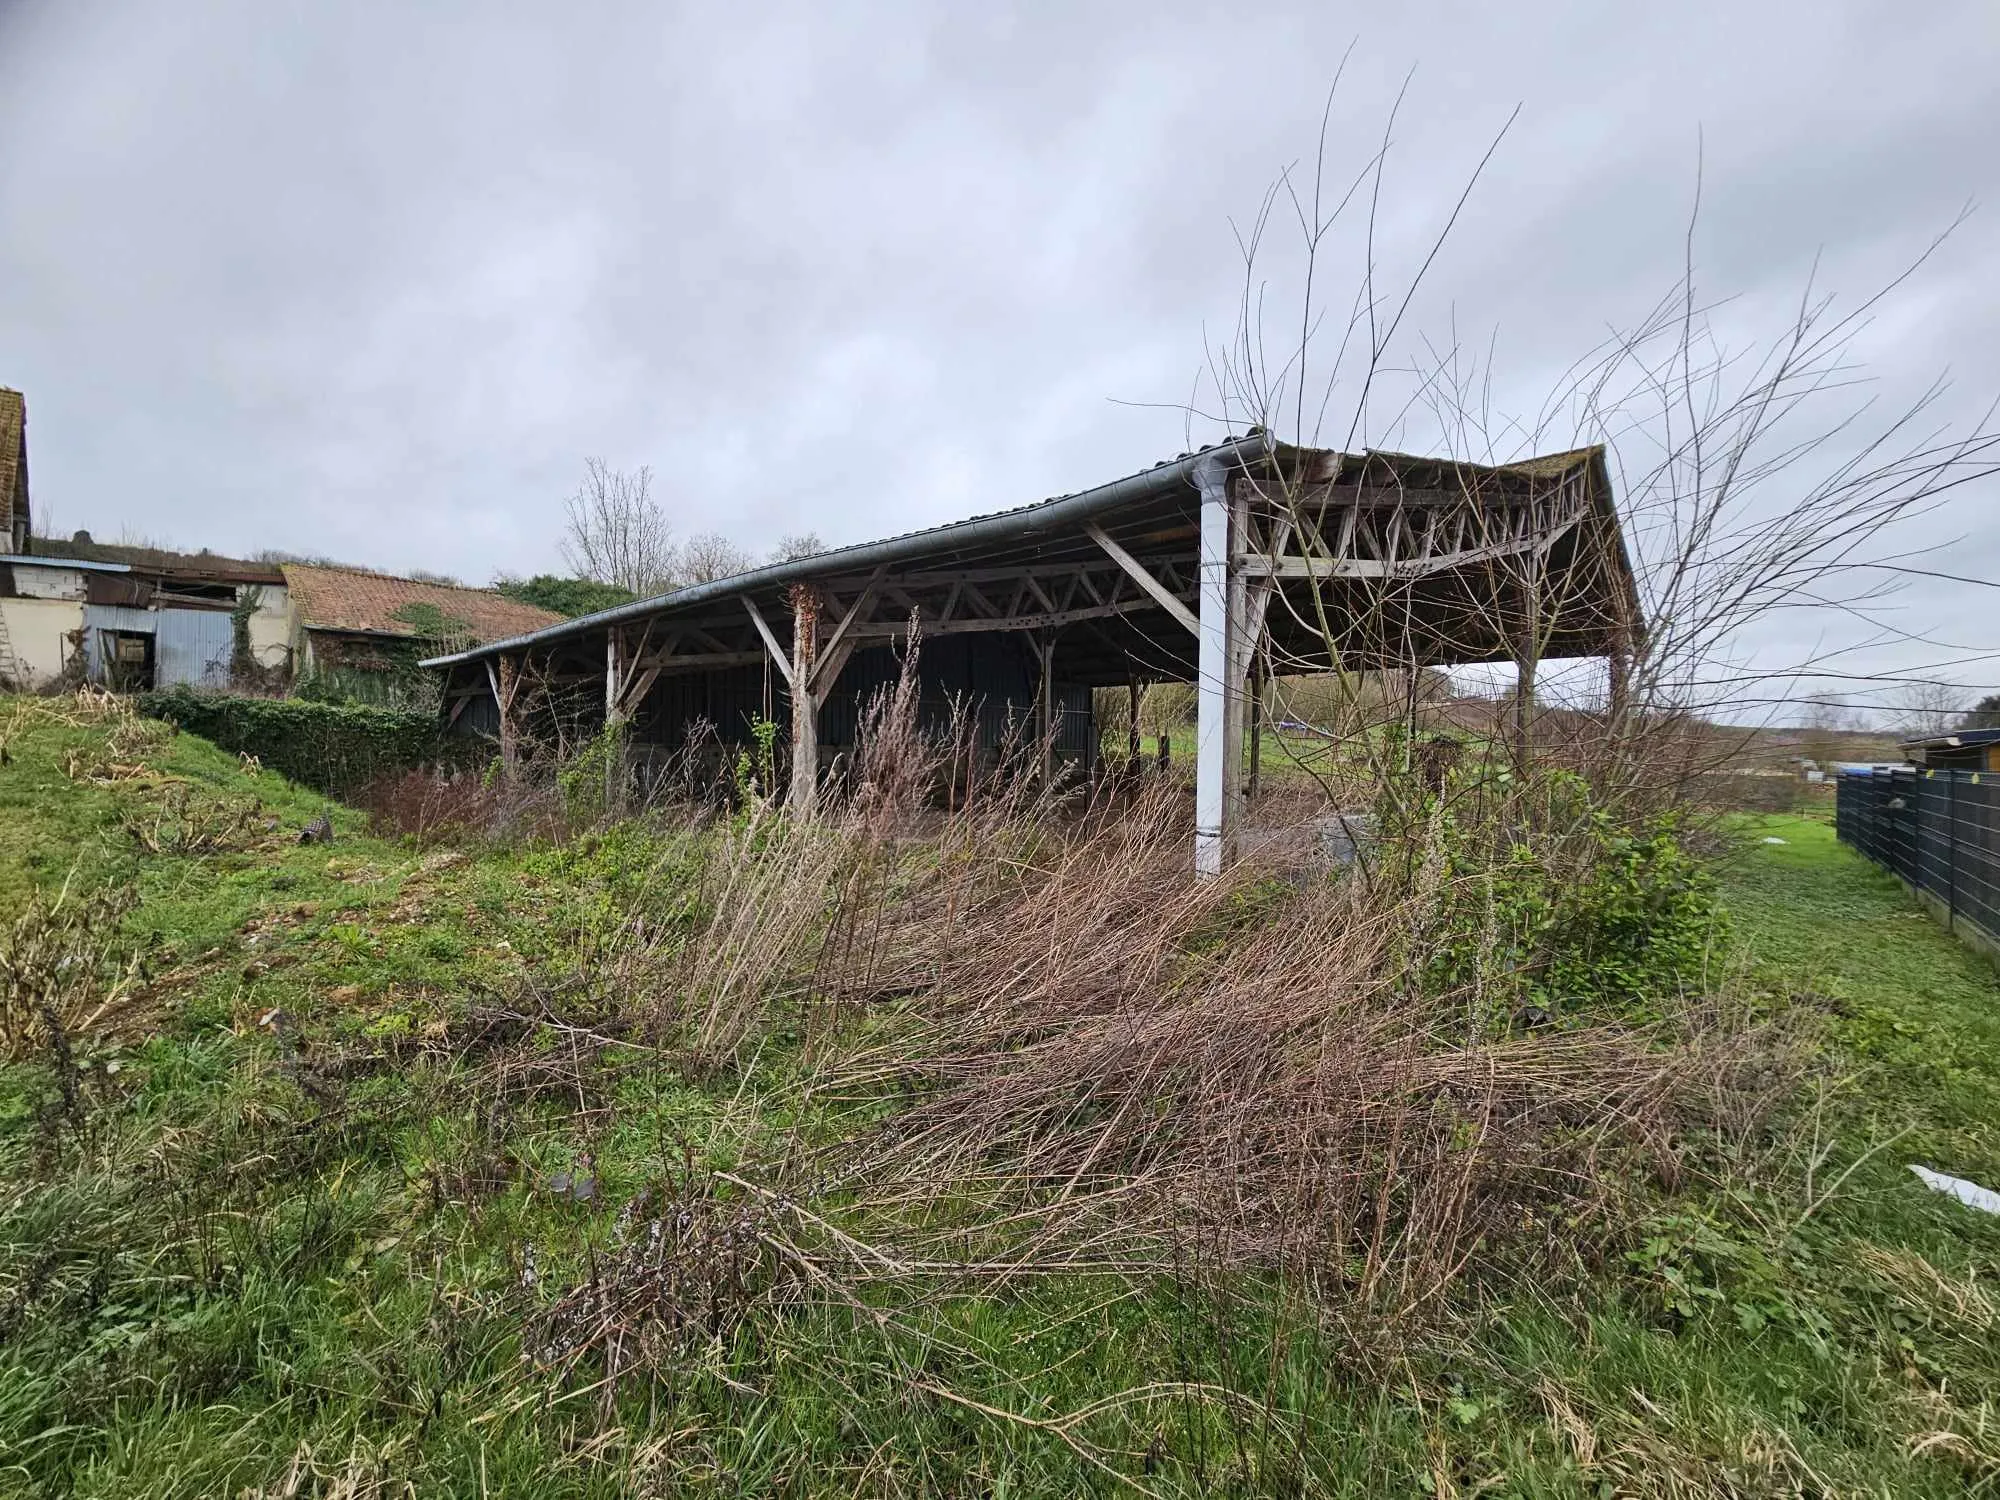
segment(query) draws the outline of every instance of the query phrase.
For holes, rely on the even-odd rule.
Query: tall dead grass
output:
[[[1407,848],[1344,872],[1244,861],[1211,883],[1188,878],[1189,815],[1183,786],[1167,776],[1091,787],[1048,785],[1014,765],[976,786],[958,779],[973,759],[962,735],[920,733],[913,669],[866,712],[859,747],[817,817],[797,820],[757,801],[725,820],[691,810],[684,825],[697,850],[692,922],[632,921],[608,959],[657,1038],[697,1071],[744,1067],[771,1040],[801,1041],[804,1101],[820,1108],[813,1141],[789,1140],[742,1169],[765,1188],[802,1204],[836,1191],[855,1234],[879,1237],[880,1261],[983,1280],[1084,1267],[1150,1274],[1276,1272],[1325,1315],[1382,1337],[1435,1309],[1468,1274],[1542,1273],[1599,1256],[1646,1185],[1680,1180],[1691,1131],[1754,1130],[1791,1064],[1701,996],[1663,997],[1644,1020],[1602,1016],[1492,1022],[1486,996],[1439,991],[1420,953],[1447,880],[1478,879],[1436,857],[1436,830],[1417,818],[1390,830]],[[1454,847],[1508,860],[1513,837],[1546,837],[1576,780],[1545,796],[1516,777],[1506,793],[1463,798],[1457,814],[1490,822]],[[856,1107],[829,1145],[824,1110]],[[1469,785],[1499,785],[1477,765],[1462,772]],[[1309,798],[1291,810],[1302,819],[1326,816]]]
[[[935,975],[916,1008],[922,1017],[884,1046],[842,1061],[845,1087],[892,1087],[914,1101],[871,1137],[843,1146],[846,1186],[902,1222],[950,1226],[940,1237],[969,1265],[1122,1265],[1134,1271],[1270,1269],[1308,1288],[1325,1311],[1388,1330],[1435,1301],[1480,1260],[1511,1255],[1520,1267],[1586,1257],[1638,1183],[1679,1173],[1678,1138],[1688,1126],[1740,1118],[1757,1048],[1692,1012],[1677,1025],[1596,1025],[1469,1038],[1455,997],[1430,994],[1398,962],[1420,898],[1392,894],[1358,876],[1293,886],[1247,866],[1209,885],[1184,878],[1186,843],[1170,800],[1157,796],[1076,831],[1046,868],[972,905],[948,943],[932,944]]]
[[[856,1126],[835,1144],[785,1150],[768,1168],[772,1188],[804,1194],[834,1186],[897,1261],[991,1278],[1068,1268],[1279,1272],[1327,1314],[1383,1334],[1423,1314],[1471,1272],[1586,1263],[1599,1254],[1646,1183],[1680,1180],[1690,1131],[1754,1129],[1774,1095],[1772,1045],[1696,995],[1649,1018],[1467,1026],[1469,996],[1436,992],[1412,947],[1433,916],[1445,868],[1422,850],[1337,875],[1244,862],[1213,883],[1188,879],[1185,795],[1169,778],[1064,795],[1015,775],[940,808],[931,793],[956,760],[953,744],[917,733],[914,693],[892,691],[872,709],[847,789],[809,823],[756,811],[716,837],[705,864],[704,922],[681,950],[671,993],[685,1046],[703,1068],[734,1061],[782,1020],[805,1036],[808,1094],[860,1105]],[[1527,805],[1520,796],[1491,804],[1496,818]]]

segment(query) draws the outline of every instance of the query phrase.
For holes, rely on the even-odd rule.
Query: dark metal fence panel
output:
[[[1901,767],[1842,773],[1836,780],[1835,828],[1838,839],[1937,900],[1952,923],[1963,922],[2000,941],[2000,773]]]
[[[1990,772],[1953,772],[1953,825],[1956,846],[1954,910],[1987,934],[2000,938],[2000,776]]]

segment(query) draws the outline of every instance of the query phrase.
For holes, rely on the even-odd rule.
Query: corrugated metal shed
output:
[[[171,609],[151,610],[89,603],[84,607],[85,645],[89,673],[93,680],[105,680],[111,665],[106,646],[107,633],[154,636],[153,683],[156,687],[180,686],[221,687],[227,684],[233,639],[231,615],[220,611]]]
[[[227,687],[233,645],[232,615],[221,611],[176,609],[158,610],[154,677],[155,687],[183,685],[214,688]]]
[[[84,640],[88,673],[92,680],[102,682],[109,676],[113,664],[110,658],[109,636],[113,633],[151,636],[156,633],[159,616],[155,612],[118,606],[85,604],[84,609]]]

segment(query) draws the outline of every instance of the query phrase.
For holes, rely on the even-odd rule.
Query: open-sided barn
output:
[[[701,720],[727,743],[747,743],[759,719],[779,724],[790,749],[790,801],[810,808],[831,754],[852,742],[861,703],[897,672],[896,647],[920,631],[919,677],[925,716],[934,723],[957,708],[976,716],[989,749],[1026,722],[1030,741],[1086,762],[1096,753],[1090,689],[1140,680],[1197,684],[1197,868],[1219,869],[1236,823],[1247,682],[1266,663],[1291,671],[1515,661],[1529,685],[1539,659],[1607,655],[1616,692],[1640,615],[1601,448],[1494,466],[1379,452],[1351,454],[1283,446],[1256,432],[1078,494],[739,574],[435,659],[453,726],[493,736],[509,758],[524,738],[563,723],[572,734],[619,722],[638,752],[674,746]]]

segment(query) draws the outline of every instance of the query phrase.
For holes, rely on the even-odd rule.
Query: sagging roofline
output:
[[[908,533],[888,539],[848,546],[621,605],[523,635],[488,643],[454,654],[426,659],[419,664],[427,668],[443,668],[578,635],[608,626],[761,588],[895,562],[945,547],[973,545],[1031,535],[1044,528],[1066,526],[1135,500],[1154,497],[1180,487],[1193,487],[1196,468],[1205,463],[1237,464],[1270,455],[1280,446],[1270,433],[1255,428],[1249,434],[1204,448],[1095,488],[1004,511]]]

